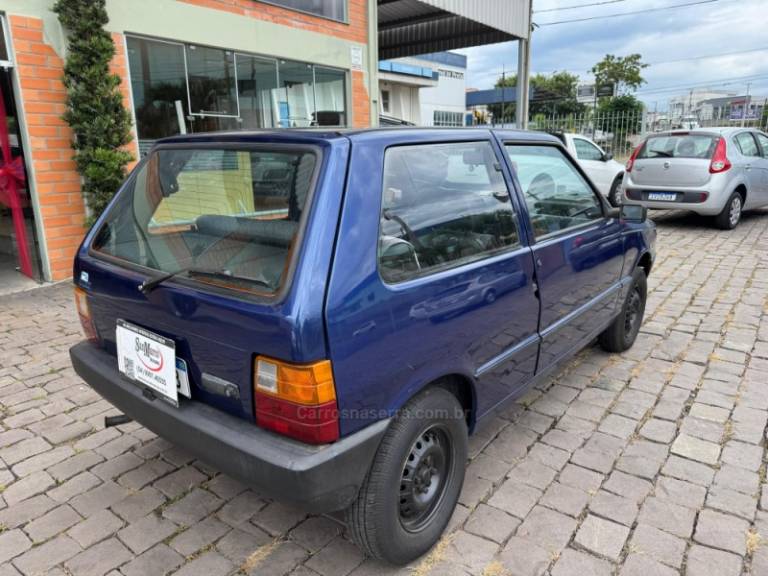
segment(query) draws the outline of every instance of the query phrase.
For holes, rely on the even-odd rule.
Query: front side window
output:
[[[751,157],[758,157],[761,155],[758,149],[757,144],[751,133],[746,132],[735,135],[735,140],[739,149],[744,156]]]
[[[196,280],[264,293],[274,293],[284,284],[291,249],[296,239],[315,171],[316,157],[312,151],[287,151],[279,149],[176,148],[155,150],[136,175],[133,187],[123,192],[94,240],[93,249],[104,254],[164,273],[180,271]]]
[[[347,0],[263,0],[265,2],[312,14],[326,18],[340,21],[344,21],[346,17],[345,9]]]
[[[577,138],[574,141],[576,151],[576,155],[579,160],[586,160],[601,161],[603,158],[603,152],[591,143],[585,140]]]
[[[506,145],[506,149],[523,192],[533,227],[535,236],[538,239],[578,226],[603,218],[602,206],[593,190],[558,147],[546,145]]]
[[[508,190],[500,172],[496,168],[496,159],[490,143],[486,142],[461,143],[392,147],[385,154],[382,205],[378,254],[380,272],[386,282],[395,283],[481,259],[518,245],[519,239],[516,218]]]

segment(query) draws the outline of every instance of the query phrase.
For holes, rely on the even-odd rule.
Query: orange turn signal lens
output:
[[[87,298],[87,292],[79,287],[75,287],[74,293],[76,306],[79,318],[85,335],[89,340],[94,341],[98,339],[96,330],[92,318]]]
[[[290,364],[260,356],[256,358],[254,369],[254,380],[256,392],[269,395],[283,400],[303,405],[318,405],[328,403],[336,400],[335,387],[331,365],[330,361],[326,360],[307,365]]]

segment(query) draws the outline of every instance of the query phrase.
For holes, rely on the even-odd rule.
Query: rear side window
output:
[[[768,136],[761,133],[756,133],[756,137],[761,147],[763,156],[768,158]]]
[[[522,188],[536,239],[547,236],[603,218],[602,206],[592,189],[558,147],[546,145],[507,145],[506,149],[515,172]]]
[[[519,245],[519,238],[515,215],[508,190],[497,167],[496,158],[489,142],[405,146],[389,148],[385,155],[382,205],[378,254],[380,273],[386,282],[395,283],[478,260]]]
[[[662,136],[654,136],[647,139],[637,158],[681,158],[710,159],[714,152],[718,138],[712,136],[696,134],[686,134],[682,135]]]
[[[758,157],[761,155],[756,142],[752,134],[748,132],[744,132],[736,135],[735,138],[736,143],[742,155],[749,157]]]
[[[311,188],[317,157],[310,151],[257,150],[213,148],[173,149],[156,150],[141,168],[131,189],[125,189],[108,215],[93,244],[93,249],[104,254],[164,273],[183,271],[198,280],[233,288],[275,293],[284,282],[291,252]]]

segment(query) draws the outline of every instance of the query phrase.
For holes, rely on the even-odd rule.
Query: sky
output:
[[[543,12],[548,9],[599,2],[604,0],[533,0],[533,21],[540,26],[534,30],[531,48],[531,74],[565,70],[578,74],[588,83],[592,76],[587,71],[608,53],[621,56],[638,52],[651,66],[642,71],[647,83],[635,93],[651,109],[665,110],[670,97],[689,93],[690,89],[732,90],[744,95],[748,81],[752,82],[750,93],[761,99],[768,97],[768,0],[716,0],[698,5],[618,17],[546,26],[550,22],[586,18],[689,3],[697,0],[613,0],[604,5]],[[480,89],[492,87],[501,74],[502,67],[513,74],[517,67],[517,42],[510,42],[462,50],[468,57],[467,86]]]

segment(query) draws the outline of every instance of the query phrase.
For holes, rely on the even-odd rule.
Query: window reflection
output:
[[[275,128],[277,118],[275,105],[273,101],[277,88],[277,65],[276,61],[264,59],[237,54],[238,95],[243,129]]]
[[[346,126],[345,109],[345,72],[319,67],[315,67],[315,96],[316,110],[313,124],[320,126]]]
[[[234,54],[229,51],[205,47],[187,46],[187,59],[190,99],[190,107],[193,114],[215,114],[231,116],[237,116],[238,112],[235,82],[235,73]]]
[[[279,110],[280,126],[285,128],[294,127],[309,127],[313,121],[315,109],[312,66],[304,63],[281,60],[279,66],[280,90]]]

